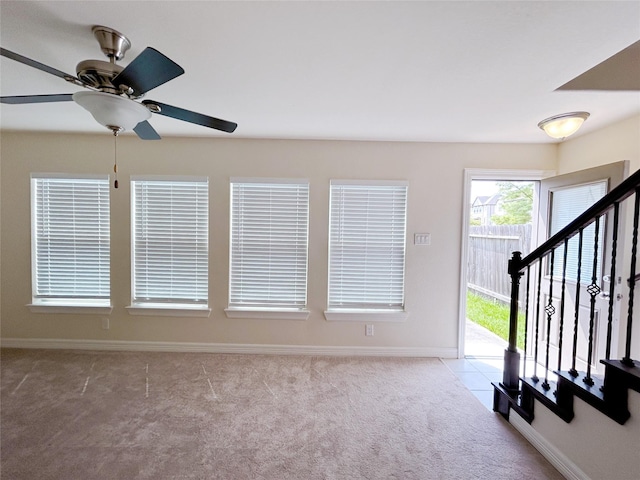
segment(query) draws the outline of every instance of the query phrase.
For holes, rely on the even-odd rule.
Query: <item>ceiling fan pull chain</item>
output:
[[[114,188],[118,189],[118,182],[117,175],[118,171],[117,162],[117,143],[118,131],[114,129],[113,131],[114,137],[114,168],[113,166],[115,177],[114,184]]]

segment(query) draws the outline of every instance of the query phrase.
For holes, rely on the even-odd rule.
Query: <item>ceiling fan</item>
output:
[[[151,100],[136,101],[147,92],[183,74],[184,70],[177,64],[155,49],[148,47],[125,67],[118,65],[116,61],[122,60],[131,44],[127,37],[115,30],[105,26],[93,26],[92,31],[109,61],[93,60],[84,60],[77,64],[76,77],[16,53],[0,47],[0,55],[61,78],[75,85],[83,87],[89,90],[68,94],[11,96],[0,96],[0,103],[20,104],[74,101],[91,113],[97,122],[111,130],[115,135],[124,130],[133,130],[142,140],[156,140],[161,138],[148,121],[152,113],[162,115],[229,133],[234,132],[238,124]]]

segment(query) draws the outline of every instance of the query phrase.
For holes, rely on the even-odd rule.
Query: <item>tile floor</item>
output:
[[[502,381],[504,351],[507,346],[507,342],[486,329],[468,320],[465,326],[465,358],[459,359],[441,359],[474,395],[477,399],[491,411],[493,407],[493,389],[492,382],[498,382]]]
[[[481,326],[467,320],[466,326],[465,349],[466,357],[461,359],[442,359],[443,363],[448,366],[451,370],[484,406],[493,411],[493,390],[492,382],[501,382],[503,378],[504,351],[507,346],[507,342]],[[528,358],[526,372],[533,372],[533,362]],[[544,370],[538,366],[539,375],[544,375]]]
[[[498,382],[502,381],[503,369],[503,359],[499,357],[466,357],[462,359],[442,359],[443,363],[450,368],[450,369],[474,395],[477,399],[491,411],[493,408],[493,389],[492,382]]]

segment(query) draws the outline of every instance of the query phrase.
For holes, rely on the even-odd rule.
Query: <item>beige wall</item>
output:
[[[574,399],[575,417],[569,425],[565,423],[539,403],[535,405],[535,419],[531,425],[538,433],[557,448],[581,469],[591,479],[626,480],[637,477],[640,470],[640,457],[638,457],[638,446],[640,439],[640,394],[632,391],[629,395],[629,405],[631,417],[623,427],[578,399]],[[615,124],[596,132],[563,142],[558,149],[559,159],[558,172],[565,173],[623,160],[629,160],[631,173],[640,169],[640,115]],[[634,322],[635,328],[633,355],[638,358],[640,350],[640,320],[639,309],[635,308]],[[624,318],[620,323],[624,334]],[[631,218],[631,210],[627,218],[629,225]],[[626,272],[630,271],[627,265]]]
[[[640,114],[592,133],[571,139],[559,144],[558,153],[558,174],[565,173],[624,160],[630,160],[630,173],[640,169]]]
[[[542,436],[579,468],[586,476],[586,480],[629,480],[636,479],[640,470],[640,458],[638,454],[638,444],[640,437],[640,393],[629,391],[629,409],[632,416],[624,425],[620,425],[578,398],[574,398],[574,419],[568,424],[538,402],[535,405],[535,418],[531,426]]]
[[[106,173],[113,171],[113,138],[109,135],[63,135],[2,133],[2,244],[2,338],[40,338],[172,342],[413,348],[432,355],[455,355],[458,341],[458,316],[463,180],[463,168],[530,169],[556,170],[556,145],[533,145],[447,144],[176,138],[152,142],[125,135],[118,139],[119,189],[111,191],[112,265],[112,311],[109,331],[101,328],[101,316],[32,313],[25,307],[31,296],[29,174],[33,172]],[[326,306],[328,212],[329,179],[409,179],[408,240],[406,259],[406,308],[410,315],[404,323],[376,323],[374,337],[365,337],[363,322],[327,322],[322,314]],[[227,319],[224,313],[228,294],[229,178],[233,176],[301,177],[310,179],[310,224],[308,301],[311,314],[308,321]],[[130,303],[130,253],[129,174],[208,175],[210,182],[210,303],[213,310],[210,318],[142,317],[129,315],[125,308]],[[412,240],[414,232],[431,232],[432,246],[414,246]]]

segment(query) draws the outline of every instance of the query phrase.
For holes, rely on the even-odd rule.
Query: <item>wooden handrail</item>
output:
[[[607,212],[615,203],[620,202],[632,195],[636,190],[640,195],[640,170],[638,170],[613,189],[606,195],[565,227],[555,234],[525,257],[521,261],[517,267],[518,271],[542,257],[561,244],[567,239],[572,237],[577,234],[579,230],[587,226],[595,220],[595,218]]]

